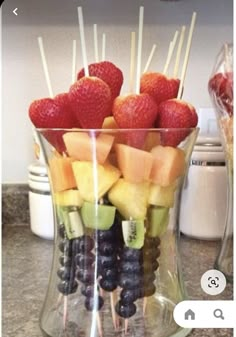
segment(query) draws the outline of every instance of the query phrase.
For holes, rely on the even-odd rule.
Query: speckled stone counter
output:
[[[2,304],[3,323],[2,328],[2,337],[42,337],[38,322],[39,315],[43,302],[46,291],[48,280],[52,255],[52,242],[38,238],[30,232],[29,226],[17,224],[14,226],[6,225],[3,230],[3,238],[2,247],[3,257]],[[183,259],[184,276],[188,292],[190,298],[195,299],[210,299],[201,289],[199,283],[202,274],[207,270],[212,268],[219,244],[215,242],[192,240],[182,236],[181,241],[181,252]],[[232,329],[194,329],[189,335],[189,337],[232,337],[233,333]],[[217,298],[229,300],[232,299],[232,286],[227,286],[226,290]]]

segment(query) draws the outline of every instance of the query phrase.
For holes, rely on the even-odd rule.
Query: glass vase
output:
[[[180,327],[173,320],[173,311],[176,304],[186,299],[186,294],[182,276],[181,265],[178,247],[179,243],[179,226],[178,222],[181,190],[194,144],[199,129],[137,129],[128,130],[114,129],[90,130],[74,129],[70,130],[52,129],[42,129],[37,131],[41,141],[47,164],[53,199],[55,231],[53,259],[48,287],[40,319],[40,326],[44,336],[55,337],[100,337],[104,336],[153,337],[184,337],[191,331]]]

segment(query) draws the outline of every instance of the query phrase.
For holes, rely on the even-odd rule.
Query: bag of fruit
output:
[[[220,50],[217,56],[210,79],[208,83],[208,88],[209,92],[217,117],[218,123],[221,133],[223,137],[223,142],[227,153],[232,160],[233,148],[233,83],[233,43],[225,43]]]

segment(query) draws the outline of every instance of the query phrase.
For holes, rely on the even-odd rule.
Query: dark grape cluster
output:
[[[160,251],[159,247],[160,243],[160,239],[158,238],[150,238],[146,237],[145,240],[143,248],[143,254],[142,258],[143,262],[142,289],[142,296],[140,297],[146,297],[150,296],[154,294],[156,289],[154,284],[153,283],[155,280],[155,271],[158,269],[159,265],[157,259],[160,255]]]
[[[119,285],[122,289],[120,295],[120,299],[116,305],[116,310],[119,315],[124,318],[128,318],[132,316],[136,313],[136,306],[134,302],[138,299],[141,298],[150,296],[154,294],[156,289],[154,284],[155,278],[155,272],[159,266],[157,259],[160,254],[159,246],[160,242],[159,238],[145,238],[143,249],[136,249],[125,247],[120,252],[119,275]]]
[[[88,311],[96,310],[100,310],[104,303],[103,298],[99,295],[97,285],[97,275],[95,261],[95,256],[92,251],[94,247],[94,241],[92,237],[88,235],[84,235],[80,237],[73,240],[73,248],[75,252],[75,262],[77,267],[76,274],[76,279],[82,283],[81,292],[85,297],[85,306]]]
[[[75,279],[75,274],[76,268],[74,260],[73,244],[73,240],[69,240],[66,236],[65,228],[63,224],[60,224],[59,229],[59,235],[61,239],[59,243],[59,249],[61,253],[59,260],[60,262],[61,267],[58,269],[57,274],[60,279],[60,281],[58,285],[58,291],[64,295],[68,295],[73,293],[76,292],[77,288],[78,288],[78,284]]]
[[[100,277],[99,286],[106,291],[110,292],[114,291],[117,287],[117,279],[118,275],[117,264],[117,252],[115,238],[115,233],[112,226],[112,228],[108,230],[97,230],[96,233],[97,246],[98,266],[98,273]]]
[[[119,315],[124,318],[128,318],[132,316],[136,313],[136,306],[134,303],[140,296],[140,286],[142,282],[142,249],[136,249],[125,247],[120,252],[119,275],[119,285],[122,289],[120,295],[120,299],[116,305],[116,310]]]

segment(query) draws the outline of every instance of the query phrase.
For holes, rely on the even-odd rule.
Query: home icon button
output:
[[[185,312],[184,317],[184,319],[187,320],[195,320],[195,312],[194,312],[190,309],[189,309]]]

